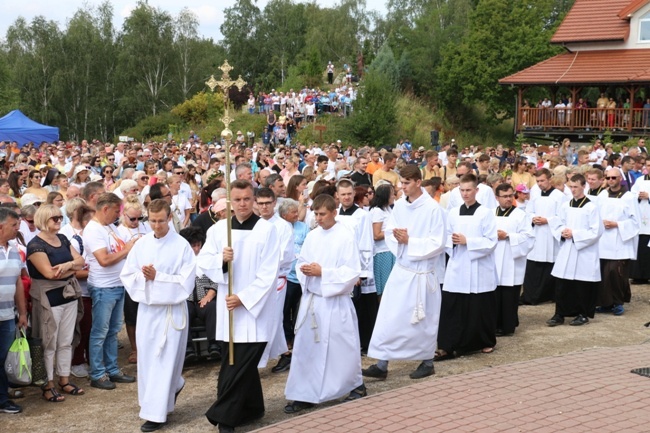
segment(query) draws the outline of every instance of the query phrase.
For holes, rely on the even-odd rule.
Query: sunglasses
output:
[[[144,176],[140,177],[140,180],[143,181],[148,181],[149,179],[149,177],[147,176]]]
[[[140,221],[144,220],[144,216],[136,217],[128,217],[127,215],[127,219],[128,218],[130,222]]]
[[[608,180],[615,180],[621,178],[618,176],[606,176],[605,179]]]
[[[28,171],[28,169],[23,169],[19,170],[15,170],[19,173],[24,173]]]
[[[111,174],[114,172],[111,170],[105,170],[105,174]]]
[[[34,224],[34,220],[33,219],[31,220],[24,218],[25,221],[29,224]]]
[[[50,221],[51,220],[55,223],[59,223],[63,221],[63,217],[59,215],[60,216],[56,216],[50,217]]]
[[[108,161],[115,161],[115,159],[113,158],[108,158]]]
[[[174,172],[174,174],[178,175],[182,175],[185,173],[182,171],[178,171],[180,172]]]

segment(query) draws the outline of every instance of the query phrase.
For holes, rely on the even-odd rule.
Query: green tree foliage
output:
[[[400,69],[392,50],[388,44],[383,44],[369,68],[369,72],[377,72],[385,76],[390,82],[392,88],[397,89],[400,84]]]
[[[125,82],[137,83],[129,93],[124,94],[121,101],[121,108],[126,112],[137,114],[151,114],[155,116],[161,106],[170,108],[169,87],[172,81],[174,23],[172,17],[168,13],[150,6],[143,0],[139,0],[136,7],[125,21],[119,43],[121,47],[119,59],[119,70]]]
[[[514,96],[513,91],[498,84],[499,79],[534,64],[559,52],[561,48],[548,45],[556,25],[549,20],[556,12],[556,0],[481,0],[472,14],[469,31],[460,44],[448,44],[444,58],[437,70],[437,93],[442,104],[450,110],[481,104],[487,109],[486,120],[499,121],[513,114],[514,108]]]
[[[210,119],[214,119],[223,114],[224,108],[224,100],[221,93],[214,93],[202,91],[180,104],[172,108],[171,113],[177,116],[187,123],[191,125],[205,124]]]
[[[358,96],[354,104],[354,110],[350,120],[350,126],[353,133],[359,142],[377,146],[391,143],[395,137],[392,136],[396,120],[395,107],[397,95],[391,78],[379,71],[371,70],[365,77],[363,86],[359,91]]]

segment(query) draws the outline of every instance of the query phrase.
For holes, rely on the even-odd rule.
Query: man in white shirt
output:
[[[104,193],[98,198],[95,216],[88,224],[84,230],[83,242],[89,268],[88,287],[92,301],[92,321],[89,353],[91,386],[106,390],[115,388],[115,383],[125,383],[134,382],[136,378],[124,374],[119,368],[117,362],[117,335],[121,328],[123,320],[124,298],[124,287],[120,279],[120,274],[126,257],[138,238],[134,238],[127,242],[123,241],[116,232],[113,223],[120,216],[122,200],[113,193]]]

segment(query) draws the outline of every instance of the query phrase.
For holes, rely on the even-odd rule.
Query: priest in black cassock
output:
[[[219,425],[219,432],[231,432],[236,427],[253,421],[263,416],[265,410],[261,383],[257,367],[267,343],[273,336],[275,330],[272,326],[274,310],[273,292],[276,288],[280,254],[280,244],[274,225],[253,213],[254,193],[252,184],[244,180],[235,180],[231,186],[231,201],[234,213],[232,217],[232,248],[227,246],[227,220],[221,220],[208,230],[206,243],[197,258],[197,275],[203,274],[220,285],[217,292],[217,321],[216,340],[223,342],[222,354],[223,358],[218,380],[217,400],[207,411],[206,416],[212,425]],[[228,311],[234,311],[234,365],[229,365],[229,316]],[[228,297],[228,265],[232,261],[233,272],[233,295]]]

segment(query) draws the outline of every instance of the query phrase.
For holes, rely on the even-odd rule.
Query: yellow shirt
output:
[[[385,180],[389,181],[392,185],[396,187],[399,181],[399,175],[394,171],[386,171],[383,169],[379,169],[374,172],[373,177],[373,186],[376,186],[380,180]]]

